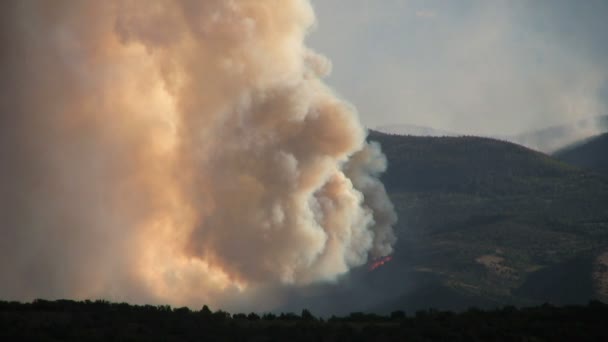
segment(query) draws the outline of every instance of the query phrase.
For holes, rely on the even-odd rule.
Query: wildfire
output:
[[[384,265],[392,260],[392,256],[389,255],[375,260],[370,263],[367,270],[372,271]]]

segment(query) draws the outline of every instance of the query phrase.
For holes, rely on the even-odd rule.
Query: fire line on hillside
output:
[[[382,266],[386,264],[392,260],[392,256],[390,255],[375,260],[370,263],[368,267],[369,272],[370,271],[373,271]]]

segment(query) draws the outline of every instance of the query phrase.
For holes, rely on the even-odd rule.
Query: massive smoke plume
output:
[[[364,131],[353,108],[338,99],[320,80],[329,70],[329,61],[304,46],[304,40],[315,21],[311,5],[306,0],[58,1],[3,1],[0,13],[0,88],[0,275],[0,297],[29,300],[36,297],[107,298],[114,300],[165,302],[176,305],[225,304],[230,300],[247,302],[267,288],[285,285],[299,286],[320,281],[331,281],[371,258],[389,255],[396,240],[391,227],[397,219],[378,176],[387,164],[377,145],[366,144]]]

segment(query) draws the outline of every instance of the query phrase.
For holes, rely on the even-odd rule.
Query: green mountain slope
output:
[[[603,133],[605,134],[598,135],[567,147],[555,153],[554,157],[565,162],[584,168],[608,174],[608,133]]]
[[[607,299],[601,280],[608,277],[598,258],[608,248],[608,181],[602,177],[517,145],[491,139],[472,137],[422,137],[400,136],[371,132],[369,140],[380,142],[390,165],[382,179],[399,215],[398,231],[399,239],[394,261],[367,277],[385,279],[377,282],[409,282],[414,287],[395,295],[376,308],[387,310],[400,307],[429,307],[460,309],[471,305],[488,306],[496,304],[531,304],[548,301],[556,303],[586,302],[591,298]],[[418,289],[415,285],[416,278],[423,279]],[[383,291],[381,284],[373,290]]]

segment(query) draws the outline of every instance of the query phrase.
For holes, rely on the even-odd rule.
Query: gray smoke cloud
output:
[[[397,218],[378,176],[387,166],[379,146],[364,142],[366,134],[354,109],[334,95],[321,79],[330,71],[330,62],[305,46],[304,40],[316,21],[310,3],[304,0],[266,1],[62,1],[6,1],[1,4],[0,107],[0,256],[0,272],[5,280],[0,285],[0,297],[18,299],[69,297],[158,302],[194,306],[206,303],[228,307],[272,307],[280,299],[269,300],[268,289],[333,280],[371,259],[390,254],[396,239],[392,228]]]

